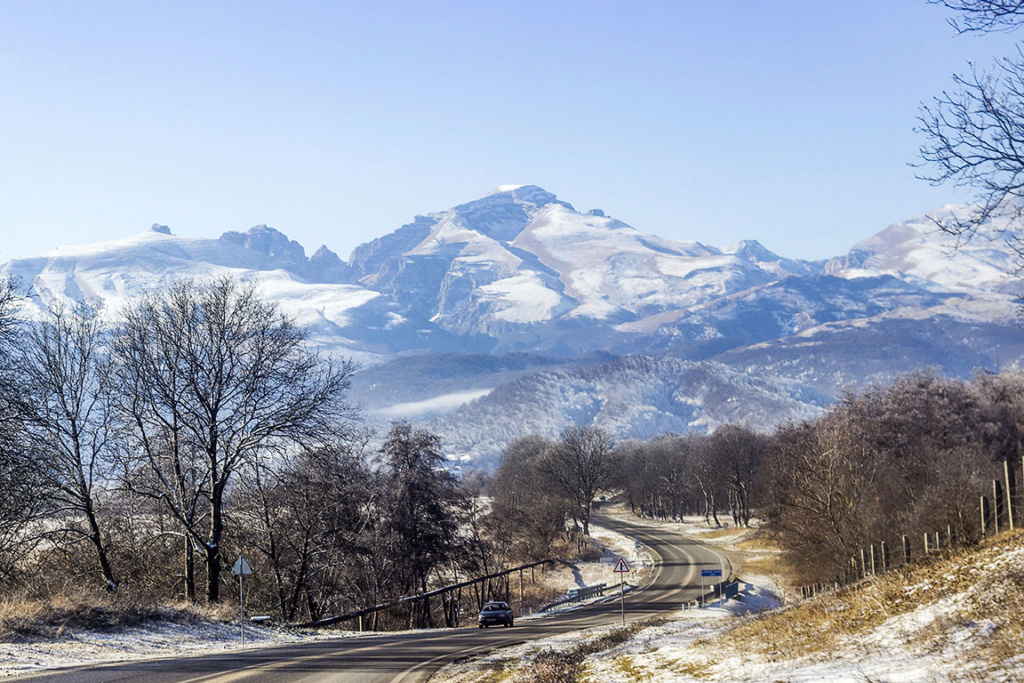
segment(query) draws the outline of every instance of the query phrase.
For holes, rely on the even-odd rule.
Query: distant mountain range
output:
[[[0,275],[16,275],[32,294],[27,311],[63,297],[101,302],[112,313],[142,292],[181,277],[208,278],[224,272],[259,282],[263,293],[310,330],[312,340],[326,351],[356,358],[365,368],[354,378],[353,393],[371,422],[409,418],[442,433],[450,456],[469,465],[492,466],[506,441],[529,432],[555,433],[572,423],[600,423],[620,438],[646,438],[665,431],[710,430],[725,422],[740,420],[760,429],[818,414],[844,390],[927,366],[955,376],[1014,366],[1024,353],[1024,334],[1016,322],[1020,283],[1009,275],[1013,260],[1000,243],[976,238],[951,256],[947,236],[936,227],[965,209],[951,206],[889,227],[836,258],[814,262],[783,258],[753,240],[720,247],[673,241],[641,232],[597,210],[582,213],[539,186],[502,186],[484,198],[422,217],[356,249],[346,262],[324,246],[308,258],[303,247],[274,228],[261,226],[211,239],[177,237],[160,224],[133,237],[94,245],[62,247],[39,257],[13,260],[0,267]]]

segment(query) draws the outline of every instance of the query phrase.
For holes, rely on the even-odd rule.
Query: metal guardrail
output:
[[[343,615],[316,620],[296,625],[300,627],[318,627],[329,626],[358,619],[383,611],[424,600],[479,583],[505,577],[511,574],[547,564],[554,564],[561,560],[545,559],[540,561],[511,568],[465,581],[444,586],[422,594],[400,598],[396,600],[350,612]]]
[[[567,596],[570,601],[580,601],[598,595],[603,595],[606,588],[606,583],[602,583],[591,586],[586,586],[569,590]]]
[[[549,604],[540,609],[542,612],[547,610],[564,604],[578,602],[588,599],[595,596],[603,596],[607,588],[607,584],[602,583],[594,585],[571,589],[568,592],[566,597],[562,599]]]

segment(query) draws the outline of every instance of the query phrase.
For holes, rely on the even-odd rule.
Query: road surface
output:
[[[55,683],[109,683],[135,681],[150,683],[413,683],[425,681],[440,668],[456,660],[514,644],[596,626],[620,623],[620,603],[615,600],[541,618],[517,621],[515,628],[472,628],[420,631],[326,640],[216,654],[66,669],[18,677],[9,680]],[[659,561],[654,579],[641,589],[625,595],[626,622],[631,622],[678,609],[683,601],[696,599],[702,587],[700,569],[730,568],[728,561],[720,554],[664,528],[641,525],[622,518],[597,515],[593,522],[644,543]]]

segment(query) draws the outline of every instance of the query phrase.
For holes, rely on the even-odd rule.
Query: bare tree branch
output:
[[[1015,30],[1024,20],[1024,0],[929,0],[930,4],[942,5],[963,15],[960,19],[953,18],[948,21],[959,33],[984,32],[1001,32]]]

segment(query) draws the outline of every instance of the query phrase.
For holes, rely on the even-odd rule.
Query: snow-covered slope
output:
[[[924,215],[895,224],[854,246],[846,257],[830,261],[826,267],[829,272],[847,278],[855,278],[867,274],[889,274],[938,291],[963,292],[974,294],[982,292],[1017,293],[1021,291],[1019,278],[1014,277],[1014,255],[1007,247],[1004,234],[1005,225],[992,225],[960,243],[941,227],[951,227],[969,211],[969,207],[950,205]]]
[[[150,229],[128,238],[99,244],[60,247],[39,257],[11,261],[0,267],[1,276],[14,276],[31,294],[25,314],[34,318],[44,306],[61,299],[87,300],[101,305],[108,315],[113,316],[144,292],[155,291],[180,278],[208,279],[227,274],[244,281],[257,280],[261,292],[309,330],[313,341],[326,349],[366,358],[404,348],[413,343],[422,348],[432,326],[376,292],[354,284],[322,282],[315,275],[333,274],[347,278],[348,268],[339,259],[335,265],[324,248],[312,259],[306,259],[303,247],[272,228],[257,226],[244,233],[230,232],[217,239],[175,237],[166,226],[155,225]]]
[[[491,335],[502,348],[515,348],[518,340],[531,347],[537,340],[526,331],[561,324],[575,330],[606,326],[690,306],[790,275],[809,272],[806,265],[779,257],[752,241],[724,251],[694,242],[675,242],[645,234],[596,210],[584,214],[539,187],[528,185],[496,190],[485,198],[422,218],[383,238],[356,249],[351,263],[361,283],[401,302],[430,312],[433,322],[454,333]]]
[[[503,186],[483,198],[425,216],[356,249],[347,263],[324,246],[308,258],[304,248],[273,228],[261,226],[211,239],[174,236],[164,225],[114,242],[61,248],[38,257],[14,260],[0,267],[0,276],[15,275],[31,292],[28,313],[63,297],[101,302],[111,315],[140,295],[178,278],[209,278],[224,274],[258,282],[263,293],[310,330],[312,340],[326,350],[362,360],[367,368],[355,378],[353,393],[370,418],[428,417],[447,438],[452,453],[491,461],[505,439],[530,430],[553,432],[573,422],[595,422],[610,428],[617,438],[643,437],[667,430],[709,429],[726,420],[742,420],[767,428],[781,420],[810,416],[848,387],[932,365],[956,376],[1016,364],[1024,350],[1017,322],[1019,281],[1007,275],[1014,263],[993,226],[994,240],[977,237],[951,255],[950,238],[936,226],[950,223],[970,208],[950,207],[888,227],[838,258],[813,263],[787,259],[751,239],[722,247],[668,240],[644,233],[597,210],[580,212],[541,187]]]

